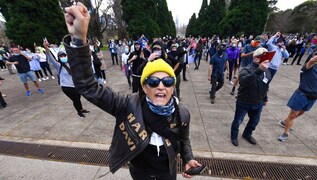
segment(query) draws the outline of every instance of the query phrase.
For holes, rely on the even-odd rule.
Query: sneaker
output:
[[[29,91],[26,91],[26,96],[30,96],[32,94],[31,91],[27,90]]]
[[[45,79],[45,80],[49,80],[49,79],[48,75]]]
[[[55,77],[53,76],[50,77],[53,79],[55,79]]]
[[[285,120],[281,120],[280,122],[279,120],[279,125],[284,128],[285,128]],[[293,131],[292,127],[291,129],[290,127],[290,131]]]
[[[40,93],[44,93],[44,92],[42,89],[38,89],[37,92]]]
[[[250,143],[254,145],[258,144],[257,143],[257,142],[252,136],[248,137],[243,135],[242,137]]]
[[[288,134],[284,133],[278,137],[278,140],[282,142],[285,142],[287,140],[288,136]]]
[[[80,111],[82,112],[80,113],[90,113],[90,111],[84,109]]]
[[[38,81],[41,82],[42,81],[39,77]]]
[[[80,111],[77,115],[81,118],[85,118],[85,115],[81,112]]]
[[[234,95],[235,93],[235,91],[233,90],[231,90],[230,95]]]
[[[45,81],[46,80],[44,77],[41,79]]]
[[[235,83],[232,81],[228,82],[232,85]]]
[[[239,144],[237,139],[231,139],[231,143],[235,146],[238,146]]]

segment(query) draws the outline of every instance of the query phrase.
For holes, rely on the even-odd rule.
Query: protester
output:
[[[263,106],[268,102],[267,93],[269,82],[272,76],[268,69],[269,61],[267,60],[261,63],[260,62],[260,57],[264,52],[268,52],[268,50],[264,48],[259,48],[253,53],[253,63],[241,69],[239,77],[239,82],[240,86],[238,90],[236,105],[235,115],[231,127],[231,141],[234,146],[239,146],[238,139],[239,127],[243,121],[246,114],[248,113],[249,120],[243,132],[242,137],[250,143],[254,145],[257,144],[256,140],[252,137],[252,133],[255,129],[260,120],[260,117]]]
[[[270,60],[269,69],[270,70],[272,77],[271,81],[272,80],[281,64],[283,60],[283,58],[288,58],[289,56],[289,54],[287,50],[286,51],[286,46],[284,45],[285,41],[280,32],[277,32],[276,34],[271,37],[268,41],[266,45],[267,45],[269,51],[275,51],[275,53],[271,61]]]
[[[39,60],[40,60],[40,57],[35,54],[28,48],[26,48],[26,50],[25,55],[26,55],[32,58],[32,59],[33,60],[29,61],[30,67],[31,70],[35,72],[36,77],[37,77],[39,82],[43,81],[41,80],[46,80],[43,75]]]
[[[55,77],[54,77],[49,65],[47,61],[47,58],[44,52],[40,52],[40,50],[38,47],[35,52],[35,53],[38,57],[40,64],[41,67],[46,77],[45,76],[45,80],[48,80],[49,78],[48,73],[47,75],[47,71],[48,71],[52,79],[55,79]]]
[[[30,92],[28,84],[27,82],[27,78],[30,78],[33,82],[36,88],[38,93],[43,93],[44,91],[40,88],[35,76],[33,72],[31,71],[29,61],[33,60],[31,59],[33,58],[29,57],[23,53],[22,53],[18,47],[14,47],[12,48],[13,54],[6,63],[7,64],[11,65],[15,65],[17,69],[20,79],[23,84],[25,89],[26,89],[26,96],[30,96],[31,94],[31,90]]]
[[[194,69],[197,70],[199,69],[200,63],[202,56],[203,46],[204,48],[203,43],[201,39],[199,39],[196,45],[195,50],[195,55],[194,59],[195,67]]]
[[[112,65],[116,65],[115,64],[114,58],[116,60],[116,64],[119,65],[118,60],[118,54],[117,45],[114,40],[115,39],[111,39],[109,46],[110,54],[111,52]]]
[[[253,62],[253,52],[259,48],[262,47],[261,44],[262,43],[264,39],[260,36],[258,36],[253,40],[252,40],[249,44],[245,45],[241,53],[240,65],[242,68],[247,66]],[[230,94],[233,95],[234,95],[236,86],[238,85],[239,81],[239,79],[236,79],[233,86],[231,91]],[[253,36],[251,35],[250,34],[249,41],[251,37],[253,39]]]
[[[289,133],[290,130],[293,125],[294,120],[308,111],[312,108],[316,101],[317,97],[317,57],[316,55],[310,59],[303,67],[300,76],[300,80],[298,89],[295,91],[289,100],[287,106],[291,109],[289,114],[283,122],[283,120],[278,123],[283,127],[284,127],[284,133],[278,137],[278,140],[283,142],[287,140]]]
[[[127,96],[121,95],[115,92],[108,87],[102,86],[98,86],[93,76],[86,37],[90,18],[88,10],[80,2],[76,5],[66,8],[66,13],[65,18],[68,30],[71,35],[65,36],[63,39],[68,56],[74,82],[76,87],[83,95],[88,100],[105,111],[116,117],[116,123],[114,133],[114,138],[109,151],[110,155],[109,163],[110,171],[114,173],[128,162],[130,162],[129,168],[132,179],[171,179],[176,180],[176,158],[179,151],[185,165],[185,171],[192,167],[202,166],[193,158],[189,137],[189,112],[183,105],[175,100],[172,96],[175,83],[175,75],[173,69],[165,61],[160,59],[147,63],[141,75],[140,82],[146,95],[140,96],[138,92]],[[192,177],[184,173],[183,176],[188,177]],[[69,46],[72,40],[73,47]]]
[[[215,102],[215,95],[217,90],[221,89],[224,83],[224,70],[225,66],[228,70],[229,63],[228,65],[228,57],[225,51],[226,47],[224,44],[219,44],[216,49],[217,51],[217,53],[211,57],[211,59],[209,63],[208,74],[208,80],[210,81],[211,85],[211,89],[209,92],[211,100],[211,103],[214,104]]]
[[[237,41],[232,41],[232,42],[229,48],[227,48],[226,53],[228,56],[229,68],[227,69],[229,73],[228,79],[230,84],[234,84],[232,80],[232,76],[236,77],[236,66],[239,62],[240,51],[238,47],[237,49]]]
[[[58,82],[63,92],[68,98],[72,100],[74,106],[77,112],[77,115],[81,118],[85,118],[85,113],[89,113],[90,111],[83,109],[82,105],[81,100],[80,101],[81,96],[75,88],[72,78],[72,74],[68,63],[68,58],[65,52],[63,51],[59,51],[57,55],[57,62],[49,49],[49,44],[47,40],[46,39],[43,43],[44,49],[45,47],[47,57],[49,62],[52,64],[56,71],[58,78]]]
[[[142,52],[141,46],[139,41],[135,41],[134,44],[134,51],[130,53],[128,60],[128,64],[131,64],[132,66],[132,93],[140,91],[141,88],[140,81],[141,74],[137,71],[139,67],[143,62],[145,58],[144,55],[143,50]]]
[[[5,101],[3,97],[3,95],[0,90],[0,109],[3,108],[3,109],[7,107],[7,103]],[[2,85],[2,81],[4,80],[1,76],[0,78],[0,87]]]
[[[129,48],[126,44],[124,47],[124,53],[122,55],[121,60],[122,58],[122,63],[124,70],[125,75],[127,78],[127,80],[129,87],[130,90],[132,85],[131,82],[131,67],[128,62],[128,59],[130,55],[129,50]]]

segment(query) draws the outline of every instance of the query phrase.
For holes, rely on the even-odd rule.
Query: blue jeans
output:
[[[247,103],[241,100],[237,100],[236,105],[236,107],[234,119],[232,123],[231,130],[231,139],[237,139],[239,131],[239,127],[243,120],[247,112],[248,113],[249,119],[249,120],[244,130],[243,135],[244,137],[248,137],[247,138],[252,136],[252,133],[255,129],[260,120],[260,117],[263,106],[264,103],[262,102],[257,104],[253,104]]]

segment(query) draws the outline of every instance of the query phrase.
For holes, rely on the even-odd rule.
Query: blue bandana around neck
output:
[[[151,111],[156,114],[167,117],[173,115],[171,114],[175,111],[174,102],[174,98],[171,98],[170,102],[165,106],[162,106],[156,105],[147,97],[146,96],[146,101]]]

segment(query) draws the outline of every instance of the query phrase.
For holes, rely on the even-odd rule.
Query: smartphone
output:
[[[207,166],[205,165],[201,165],[203,166],[193,167],[184,172],[187,174],[190,175],[199,175],[203,173],[207,168]]]

